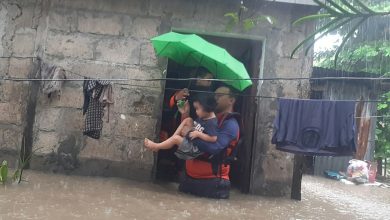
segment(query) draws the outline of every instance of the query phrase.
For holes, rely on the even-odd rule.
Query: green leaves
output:
[[[299,25],[307,21],[321,19],[321,18],[332,17],[332,14],[326,13],[324,14],[316,14],[310,15],[300,18],[297,20],[293,22],[293,24],[294,26]]]
[[[379,103],[377,109],[379,110],[386,109],[388,106],[388,104],[386,103]]]
[[[377,118],[377,124],[375,132],[375,156],[376,158],[381,157],[390,157],[390,119],[385,117],[381,118]],[[390,115],[390,104],[389,106],[390,98],[390,92],[388,92],[384,94],[380,97],[385,101],[378,103],[377,110],[377,114],[380,115]]]
[[[225,30],[230,32],[233,28],[234,26],[238,24],[239,20],[238,15],[238,13],[234,13],[232,12],[230,13],[226,13],[224,16],[229,18],[229,21],[225,28],[227,29]]]
[[[229,20],[225,27],[225,30],[229,32],[232,31],[233,28],[237,26],[242,27],[245,32],[252,30],[252,29],[258,25],[263,22],[266,22],[272,25],[273,25],[277,22],[275,18],[271,16],[265,15],[258,15],[254,14],[244,18],[245,13],[249,10],[242,3],[239,8],[238,12],[230,12],[225,14],[224,17],[227,17]]]
[[[385,76],[390,76],[390,42],[385,40],[370,41],[372,42],[366,41],[361,43],[357,43],[340,52],[337,67],[336,69],[344,71],[355,72],[366,72],[380,75]],[[318,66],[326,68],[334,68],[334,58],[336,49],[332,49],[334,50],[326,51],[315,54],[315,66]]]
[[[0,167],[0,183],[4,184],[7,180],[8,176],[8,165],[7,161],[4,160],[2,163],[2,165]]]
[[[304,22],[312,20],[317,20],[327,18],[332,19],[326,23],[321,27],[319,28],[296,46],[293,50],[290,57],[292,58],[297,51],[303,47],[307,48],[305,54],[306,55],[315,42],[327,34],[338,29],[340,29],[344,26],[351,27],[348,33],[344,34],[342,37],[342,42],[335,52],[334,61],[334,67],[336,67],[339,56],[344,47],[355,33],[358,28],[371,17],[378,16],[383,16],[390,15],[390,11],[384,12],[375,11],[371,9],[364,4],[359,0],[349,1],[351,0],[326,0],[326,4],[318,0],[312,0],[321,7],[323,11],[328,12],[314,15],[305,16],[295,21],[292,25],[298,25]]]

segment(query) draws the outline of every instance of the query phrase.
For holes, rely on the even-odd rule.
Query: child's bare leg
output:
[[[180,136],[185,137],[193,128],[193,126],[184,126],[181,131]]]
[[[178,145],[183,142],[183,137],[182,137],[179,135],[174,135],[172,136],[166,140],[160,143],[156,143],[146,138],[145,137],[144,143],[145,147],[155,151],[155,150],[164,149],[169,149],[176,145]]]
[[[191,118],[187,118],[185,119],[184,119],[176,130],[174,134],[172,135],[180,135],[182,132],[183,128],[188,127],[192,127],[193,125],[193,120]]]

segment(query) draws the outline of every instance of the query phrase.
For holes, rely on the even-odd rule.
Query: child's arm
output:
[[[192,140],[196,138],[199,138],[204,141],[209,142],[216,142],[217,140],[217,136],[211,136],[207,134],[197,131],[193,131],[192,133],[191,131],[189,135],[191,139]]]

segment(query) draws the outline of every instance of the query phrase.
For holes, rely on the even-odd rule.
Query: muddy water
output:
[[[29,182],[18,185],[0,186],[0,220],[11,219],[53,219],[57,220],[66,219],[139,219],[344,219],[390,219],[390,189],[383,189],[375,187],[361,186],[348,186],[338,182],[321,178],[305,177],[303,183],[303,200],[299,202],[286,199],[244,195],[236,191],[232,192],[231,199],[222,201],[199,198],[179,193],[176,184],[157,184],[137,182],[121,179],[68,176],[48,174],[32,171],[27,171],[25,177]]]

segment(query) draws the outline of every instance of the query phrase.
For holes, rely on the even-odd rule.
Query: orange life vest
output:
[[[230,157],[234,151],[235,151],[240,139],[240,128],[236,139],[230,142],[229,146],[220,153],[216,155],[211,156],[207,154],[203,155],[196,159],[190,160],[186,160],[186,171],[189,176],[196,179],[200,179],[221,178],[229,180],[230,164],[226,159]],[[228,119],[232,118],[236,119],[241,129],[241,119],[239,113],[229,113],[218,118],[218,127],[222,126],[223,122]]]

